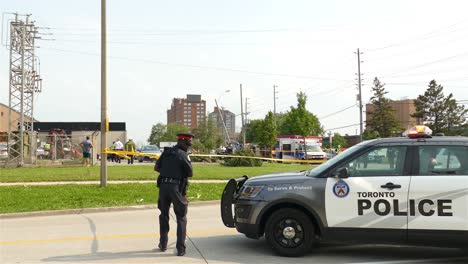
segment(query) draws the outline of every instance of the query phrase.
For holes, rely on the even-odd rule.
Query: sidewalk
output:
[[[42,181],[44,182],[18,182],[4,183],[0,183],[0,187],[3,186],[17,186],[21,185],[26,186],[30,186],[53,185],[65,185],[70,184],[87,185],[100,184],[100,181],[56,181],[46,182]],[[120,181],[107,181],[108,184],[119,184],[140,183],[156,183],[156,180],[139,180],[131,181],[127,180],[124,180]],[[228,180],[189,180],[191,184],[192,183],[227,183]]]

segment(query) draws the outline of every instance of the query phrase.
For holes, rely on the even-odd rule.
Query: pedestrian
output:
[[[116,157],[115,153],[110,153],[108,156],[108,160],[109,158],[111,162],[115,162],[115,155]],[[115,141],[113,141],[110,147],[110,151],[113,152],[115,151]]]
[[[158,247],[163,252],[167,250],[169,226],[169,211],[171,203],[173,204],[173,209],[176,216],[177,224],[177,238],[176,247],[178,256],[183,256],[186,252],[186,246],[185,241],[186,237],[187,215],[188,202],[186,196],[188,185],[188,178],[193,176],[192,166],[187,151],[192,144],[193,134],[177,134],[178,140],[177,145],[164,151],[160,158],[156,161],[155,170],[161,174],[158,176],[157,185],[159,189],[158,206],[161,213],[159,217],[160,229],[160,239]]]
[[[123,151],[124,147],[123,143],[118,139],[117,138],[114,144],[115,148],[115,150],[116,152]],[[119,154],[116,154],[115,156],[115,160],[117,163],[121,163],[121,159]]]
[[[82,146],[83,160],[83,165],[86,166],[90,166],[91,148],[92,150],[93,146],[90,140],[90,136],[86,136],[86,139],[80,143],[81,148]]]
[[[132,139],[133,138],[129,138],[125,145],[125,151],[128,152],[135,152],[136,148],[136,146]],[[134,156],[132,155],[128,155],[128,154],[126,155],[130,158],[128,160],[128,164],[133,164],[134,158]]]

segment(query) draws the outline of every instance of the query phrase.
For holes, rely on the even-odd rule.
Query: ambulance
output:
[[[276,157],[280,159],[286,159],[317,160],[322,161],[327,159],[327,154],[323,151],[321,147],[322,143],[322,136],[309,136],[305,137],[298,135],[281,135],[277,137],[278,141],[277,145],[278,147],[276,150]]]
[[[238,179],[232,179],[227,183],[221,198],[221,215],[225,226],[236,229],[250,238],[256,239],[265,236],[267,242],[276,253],[283,256],[301,256],[308,253],[322,241],[336,241],[342,243],[360,243],[432,246],[468,248],[468,137],[431,136],[432,131],[426,126],[417,126],[408,130],[404,137],[376,139],[363,142],[350,148],[336,157],[311,170],[267,175],[251,178],[244,176]]]

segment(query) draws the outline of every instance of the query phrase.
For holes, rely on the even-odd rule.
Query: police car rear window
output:
[[[460,146],[444,146],[438,145],[436,146],[419,146],[419,175],[468,175],[468,147]]]

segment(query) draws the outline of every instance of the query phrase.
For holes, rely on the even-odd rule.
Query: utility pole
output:
[[[242,88],[242,84],[240,84],[240,94],[241,110],[241,116],[242,126],[242,130],[244,141],[243,139],[244,143],[245,145],[245,125],[244,118],[243,103]]]
[[[3,44],[10,50],[9,95],[8,132],[8,159],[5,165],[11,164],[21,168],[25,163],[25,156],[28,155],[27,163],[34,163],[35,159],[35,154],[36,139],[33,135],[34,109],[33,105],[35,93],[41,92],[41,86],[42,79],[40,78],[35,54],[35,40],[41,38],[37,36],[38,34],[38,28],[30,18],[31,14],[22,14],[14,13],[14,18],[10,23],[10,32],[9,39]]]
[[[358,74],[357,72],[358,78],[357,77],[358,83],[358,87],[359,91],[358,98],[359,104],[360,128],[360,142],[362,142],[363,138],[363,113],[362,96],[361,87],[362,89],[361,78],[361,73],[360,66],[361,62],[360,55],[361,54],[359,48],[357,50],[358,68]]]
[[[333,135],[332,131],[328,131],[329,141],[329,147],[330,145],[329,149],[331,150],[333,148],[332,141],[332,135]]]
[[[243,137],[243,146],[245,149],[246,139],[246,132],[248,121],[247,117],[248,115],[249,114],[247,108],[248,110],[248,99],[250,99],[246,97],[245,100],[245,123]]]
[[[107,155],[104,150],[106,149],[107,145],[106,136],[108,127],[107,104],[107,90],[106,75],[107,71],[106,62],[106,0],[101,0],[101,152],[101,159],[100,182],[100,187],[106,187],[107,183]]]
[[[276,120],[277,122],[276,117],[276,85],[273,85],[273,97],[274,107],[273,111],[274,115],[274,121],[276,125]]]

